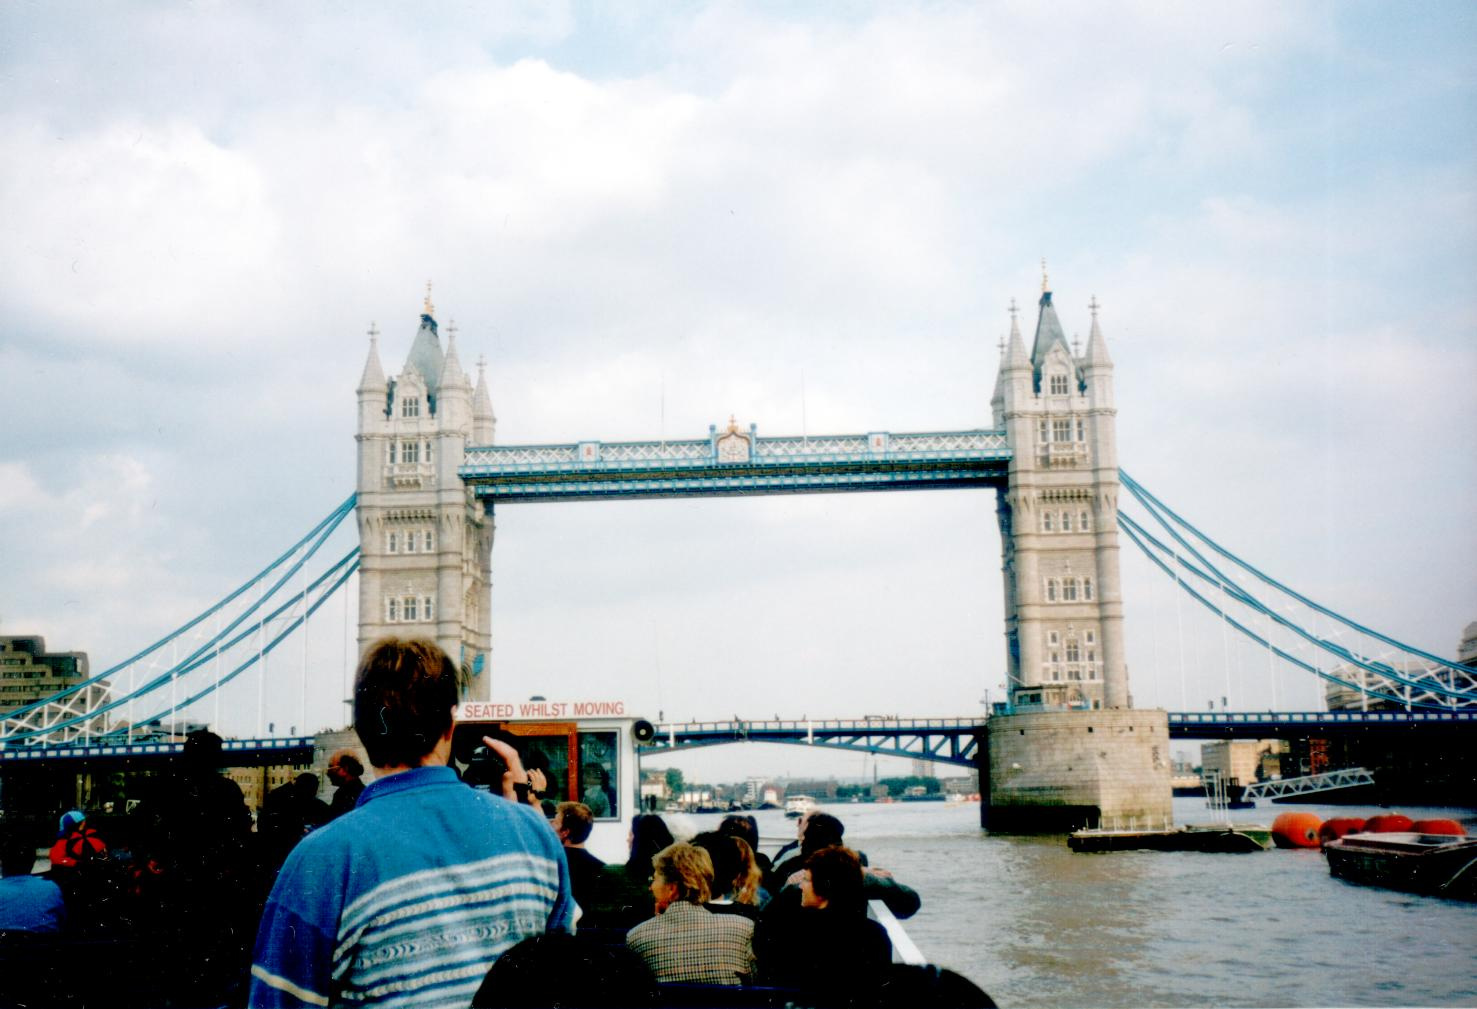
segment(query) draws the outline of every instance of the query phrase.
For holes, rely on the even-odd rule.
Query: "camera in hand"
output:
[[[503,776],[508,770],[507,764],[499,754],[483,743],[475,747],[462,777],[464,783],[480,789],[497,791],[501,789]]]

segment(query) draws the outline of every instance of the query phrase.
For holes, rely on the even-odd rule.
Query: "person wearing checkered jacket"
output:
[[[626,944],[641,957],[659,983],[684,982],[738,987],[754,974],[753,922],[742,915],[714,914],[702,906],[710,899],[713,874],[711,858],[702,848],[680,842],[664,849],[654,858],[651,890],[658,914],[627,932]]]

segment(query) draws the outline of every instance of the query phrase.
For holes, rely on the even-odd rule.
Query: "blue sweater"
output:
[[[468,1005],[493,961],[517,941],[550,930],[572,930],[574,913],[567,865],[559,840],[536,810],[471,789],[447,767],[426,767],[392,774],[368,784],[353,811],[310,834],[292,850],[269,897],[256,941],[250,995],[250,1006],[359,1005],[408,1006]]]

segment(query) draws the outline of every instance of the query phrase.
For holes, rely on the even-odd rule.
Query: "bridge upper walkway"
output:
[[[864,491],[994,485],[1004,481],[1012,453],[1004,431],[980,430],[896,434],[885,432],[833,436],[760,438],[752,425],[744,432],[732,425],[724,432],[712,426],[707,439],[606,443],[595,441],[548,445],[480,446],[467,448],[458,474],[479,498],[496,502]]]

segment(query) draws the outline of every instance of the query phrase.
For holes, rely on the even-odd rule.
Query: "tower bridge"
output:
[[[1053,816],[1080,823],[1101,816],[1159,818],[1168,813],[1170,738],[1249,738],[1351,732],[1468,732],[1477,719],[1477,670],[1423,652],[1340,616],[1246,563],[1180,517],[1118,467],[1112,362],[1093,299],[1085,350],[1070,348],[1044,277],[1029,352],[1014,304],[990,402],[990,425],[966,430],[774,436],[734,420],[690,439],[500,445],[483,361],[474,384],[463,368],[454,324],[443,334],[428,290],[404,365],[387,373],[374,326],[358,388],[356,492],[284,555],[209,610],[118,666],[0,715],[0,770],[43,761],[168,759],[133,738],[133,728],[214,704],[217,724],[222,686],[254,667],[264,694],[266,658],[356,573],[359,647],[387,634],[430,637],[470,670],[469,700],[490,700],[495,692],[490,589],[496,512],[522,503],[972,488],[991,491],[1002,547],[1002,652],[1009,693],[994,717],[875,721],[701,723],[668,727],[654,751],[748,740],[830,746],[977,765],[991,786],[982,810],[994,828],[1049,826]],[[1275,662],[1323,680],[1383,711],[1178,714],[1133,708],[1126,669],[1119,561],[1119,530],[1185,594]],[[304,567],[348,514],[355,516],[359,545],[310,582]],[[245,763],[306,749],[304,736],[289,743],[247,740],[230,752]],[[147,701],[156,711],[135,720],[132,706]],[[1140,509],[1141,519],[1120,511],[1120,503]]]

